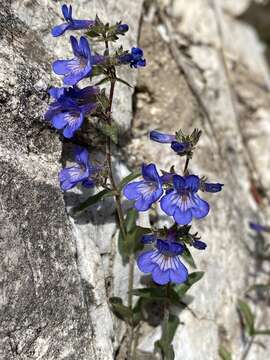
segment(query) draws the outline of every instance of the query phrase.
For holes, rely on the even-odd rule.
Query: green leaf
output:
[[[127,214],[125,220],[125,226],[127,233],[130,233],[135,229],[136,225],[136,221],[138,217],[138,213],[134,208],[127,210]]]
[[[110,190],[106,189],[103,190],[96,194],[91,196],[84,201],[80,204],[72,209],[72,213],[76,213],[84,210],[88,207],[93,205],[100,201],[100,200],[114,195],[114,192]]]
[[[105,135],[111,138],[111,139],[116,145],[118,142],[118,127],[116,123],[114,122],[110,123],[112,124],[104,123],[100,126],[100,128],[101,132]]]
[[[140,296],[142,298],[157,300],[162,300],[166,301],[167,300],[167,296],[166,289],[163,287],[157,287],[155,288],[149,288],[137,289],[133,289],[132,293],[136,296]]]
[[[122,299],[118,297],[112,297],[111,299],[110,297],[110,302],[113,311],[116,316],[125,321],[130,322],[132,319],[133,315],[132,310],[128,307],[124,305],[123,306]]]
[[[246,292],[247,293],[253,290],[269,290],[270,288],[270,284],[255,284],[251,286]]]
[[[131,88],[133,88],[129,83],[124,80],[120,78],[116,77],[116,79],[117,81],[122,83],[126,85]]]
[[[95,86],[98,86],[110,81],[110,78],[108,77],[106,77],[102,79],[96,83],[95,82]]]
[[[251,310],[250,306],[245,302],[241,300],[238,300],[238,307],[241,315],[244,322],[245,329],[251,337],[252,336],[254,335],[254,324],[255,320],[254,315]]]
[[[121,191],[126,184],[140,176],[141,176],[141,171],[135,171],[131,173],[127,176],[121,180],[118,186],[119,193]]]
[[[266,329],[262,330],[256,330],[254,331],[254,335],[270,335],[270,329]]]
[[[119,233],[118,246],[119,251],[122,257],[124,262],[126,262],[129,256],[134,253],[143,248],[143,244],[139,241],[143,234],[149,233],[153,230],[149,228],[145,228],[135,225],[134,229],[129,233],[127,233],[127,235],[125,239],[124,240],[121,233]]]
[[[232,358],[231,353],[227,351],[223,345],[222,344],[219,348],[219,355],[222,360],[232,360]]]
[[[167,321],[167,323],[165,319],[164,320],[162,331],[162,336],[160,340],[156,342],[155,343],[155,347],[160,349],[162,353],[163,359],[168,360],[174,360],[175,356],[172,344],[173,339],[176,331],[179,324],[179,320],[178,317],[172,314],[169,314],[169,317]]]
[[[91,77],[98,76],[104,74],[104,70],[102,66],[101,65],[97,65],[92,68]]]
[[[190,274],[189,273],[188,279],[187,281],[181,284],[175,286],[173,289],[176,292],[180,299],[182,298],[191,287],[194,284],[202,278],[204,274],[204,272],[203,272],[197,271],[199,272],[194,272]]]
[[[184,245],[185,247],[185,249],[182,255],[181,255],[184,259],[191,267],[195,269],[197,268],[194,260],[191,253],[190,252],[186,245]]]

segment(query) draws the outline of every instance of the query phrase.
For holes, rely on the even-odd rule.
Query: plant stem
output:
[[[188,155],[186,158],[184,169],[184,176],[187,175],[189,174],[187,174],[188,170],[189,161],[190,159]]]
[[[112,160],[112,143],[111,138],[107,135],[106,142],[106,156],[109,172],[109,177],[112,188],[115,192],[115,196],[116,208],[118,216],[120,231],[125,242],[127,235],[124,222],[124,216],[122,207],[121,202],[121,195],[117,187],[114,177],[113,173]],[[133,302],[133,296],[132,292],[133,288],[134,272],[134,254],[129,255],[129,263],[128,286],[128,307],[132,310]],[[115,68],[112,68],[111,71],[110,91],[109,98],[109,105],[106,113],[106,117],[109,125],[111,125],[112,121],[111,113],[115,86],[116,79]],[[132,323],[130,326],[130,334],[128,348],[128,359],[132,359],[132,349],[134,333],[134,326]],[[109,53],[109,49],[108,42],[105,38],[105,45],[108,55]]]

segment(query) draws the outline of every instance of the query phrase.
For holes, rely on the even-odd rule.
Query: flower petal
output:
[[[58,75],[65,75],[65,74],[70,72],[70,61],[73,61],[71,60],[56,60],[52,65],[53,71]]]
[[[164,285],[168,283],[169,283],[170,279],[170,270],[162,271],[158,265],[156,265],[152,272],[152,277],[154,282],[160,285]]]
[[[200,180],[198,176],[194,175],[190,175],[185,177],[186,186],[190,189],[191,192],[197,192],[200,186]]]
[[[160,182],[160,178],[156,168],[155,164],[151,164],[147,165],[146,164],[142,164],[142,174],[145,180],[156,181],[156,182]]]
[[[179,192],[181,192],[184,188],[185,190],[186,181],[185,183],[185,178],[181,176],[177,175],[175,175],[173,176],[173,180],[174,188]]]
[[[124,196],[129,200],[133,200],[137,199],[141,196],[140,187],[144,183],[143,179],[142,181],[132,182],[128,184],[124,187],[123,192]]]
[[[152,205],[153,202],[149,201],[149,199],[143,198],[142,196],[135,202],[134,207],[139,211],[145,211],[149,210]]]
[[[57,129],[61,129],[65,127],[68,123],[67,119],[66,118],[67,113],[57,113],[59,114],[55,114],[52,118],[52,125]]]
[[[193,194],[192,197],[193,205],[191,209],[192,214],[195,218],[199,219],[205,217],[208,213],[210,209],[209,204],[205,201],[200,198],[197,194]]]
[[[74,119],[72,123],[68,123],[63,132],[64,137],[69,138],[73,137],[74,133],[80,128],[83,122],[84,118],[83,114],[81,113],[79,117],[78,117],[75,122]]]
[[[80,39],[80,45],[79,43],[81,55],[88,59],[91,59],[91,52],[90,47],[88,41],[85,37],[82,36]]]
[[[180,243],[173,242],[169,243],[169,249],[170,253],[171,253],[176,256],[177,255],[179,255],[183,253],[185,248],[184,247],[181,243]]]
[[[75,148],[75,161],[80,164],[84,166],[86,168],[88,166],[89,162],[89,153],[87,149],[82,147],[79,147],[79,146]]]
[[[152,271],[156,265],[153,263],[151,258],[154,252],[154,250],[150,250],[140,254],[137,259],[137,264],[141,272],[146,273],[152,272]]]
[[[179,259],[178,257],[177,257],[172,258],[173,269],[172,267],[169,271],[169,275],[171,282],[178,284],[185,282],[188,278],[188,271],[186,267],[184,265]]]
[[[175,135],[172,135],[164,133],[159,132],[159,131],[154,130],[150,132],[150,139],[157,142],[162,143],[170,143],[176,140],[176,139]]]
[[[57,37],[63,34],[70,26],[71,25],[67,23],[63,23],[63,24],[58,25],[52,28],[51,33],[54,37]]]
[[[77,40],[74,36],[70,36],[70,40],[73,52],[76,57],[82,56],[81,55],[81,53],[78,41]]]
[[[161,208],[167,215],[172,216],[173,216],[174,213],[177,206],[177,204],[180,200],[181,198],[179,194],[175,191],[171,191],[171,192],[165,195],[161,198],[160,204]]]
[[[173,216],[176,223],[180,225],[186,225],[192,221],[192,213],[191,209],[187,208],[189,209],[182,210],[181,208],[177,207],[175,211]]]

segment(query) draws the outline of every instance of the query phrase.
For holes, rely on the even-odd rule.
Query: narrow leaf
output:
[[[112,309],[116,316],[125,321],[129,321],[132,320],[133,315],[132,310],[128,307],[124,305],[123,306],[122,299],[120,298],[114,297],[109,299],[112,307]]]
[[[194,272],[190,274],[189,273],[188,279],[186,282],[178,285],[173,288],[174,290],[178,295],[180,299],[182,298],[191,287],[194,284],[202,278],[204,274],[204,272],[203,272],[197,271],[199,272]]]
[[[121,180],[118,186],[119,191],[121,191],[126,184],[140,176],[141,176],[141,171],[135,171],[131,173],[127,176]]]
[[[112,196],[114,195],[113,191],[106,189],[103,190],[96,194],[91,196],[84,201],[80,204],[72,209],[72,213],[76,213],[84,210],[88,207],[93,205],[100,201],[101,199]]]
[[[129,233],[133,231],[135,229],[136,225],[136,221],[138,217],[138,212],[133,208],[128,210],[125,220],[125,226],[127,233]]]
[[[250,336],[254,335],[254,323],[255,319],[250,307],[247,303],[241,300],[238,300],[238,307],[243,320],[244,322],[246,332],[247,331]]]
[[[262,330],[256,330],[254,331],[254,335],[270,335],[270,329],[266,329]]]
[[[191,267],[195,269],[197,268],[194,260],[191,253],[185,244],[185,249],[182,255],[181,255],[184,259]]]
[[[232,360],[232,358],[231,353],[227,351],[223,345],[222,344],[219,348],[219,355],[222,360]]]
[[[110,78],[108,77],[106,77],[102,79],[96,83],[95,82],[95,86],[98,86],[110,81]]]
[[[159,287],[155,288],[149,288],[137,289],[133,289],[132,294],[138,296],[139,296],[142,298],[157,300],[162,300],[166,301],[167,296],[166,289],[162,287]]]
[[[116,79],[117,81],[122,83],[126,85],[131,88],[133,88],[129,83],[124,80],[120,78],[116,77]]]
[[[100,128],[101,132],[105,135],[111,138],[111,139],[116,145],[118,142],[118,127],[116,123],[114,121],[112,124],[104,123]]]

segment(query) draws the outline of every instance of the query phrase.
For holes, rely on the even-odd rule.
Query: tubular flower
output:
[[[134,207],[139,211],[145,211],[149,209],[153,203],[157,201],[161,197],[163,193],[162,184],[162,180],[158,173],[155,165],[151,164],[147,165],[143,164],[142,167],[142,175],[144,180],[139,181],[130,183],[125,186],[123,192],[125,196],[128,200],[135,200]]]
[[[82,36],[79,43],[75,37],[71,36],[70,39],[73,51],[75,58],[68,60],[58,60],[54,62],[52,66],[55,73],[59,75],[64,75],[63,81],[65,85],[76,85],[79,81],[88,76],[92,74],[92,66],[94,63],[89,45],[89,44],[86,38]]]
[[[120,63],[125,64],[130,64],[131,69],[133,67],[135,68],[142,67],[146,66],[146,61],[147,60],[143,59],[143,50],[139,48],[133,47],[132,46],[131,52],[126,54],[121,55],[119,59]]]
[[[223,186],[224,186],[224,184],[216,183],[208,183],[204,182],[202,186],[202,190],[207,192],[216,193],[214,192],[219,192],[221,191]]]
[[[160,285],[164,285],[171,282],[178,284],[186,281],[188,277],[188,271],[184,265],[180,260],[179,255],[183,254],[184,248],[182,244],[172,241],[168,238],[165,240],[157,239],[155,245],[154,249],[143,252],[138,256],[137,260],[137,264],[140,270],[144,273],[151,273],[154,282]]]
[[[249,225],[251,229],[255,231],[260,233],[261,232],[270,232],[270,226],[267,226],[256,223],[250,222]]]
[[[93,20],[76,20],[72,18],[72,8],[71,4],[68,8],[68,6],[64,4],[62,7],[62,13],[66,23],[61,24],[54,27],[51,32],[54,37],[57,37],[61,35],[67,30],[75,30],[86,29],[90,27],[91,26],[95,25],[95,21]]]
[[[200,184],[200,180],[198,176],[192,175],[182,177],[178,175],[173,175],[173,181],[174,189],[170,189],[161,199],[161,207],[164,212],[168,215],[173,217],[176,223],[181,225],[185,225],[190,223],[193,217],[197,219],[203,218],[208,214],[209,210],[209,204],[205,201],[200,198],[197,194]]]
[[[150,139],[156,142],[163,143],[169,143],[171,144],[171,148],[177,153],[180,154],[190,149],[190,144],[186,142],[178,142],[175,135],[168,134],[159,132],[159,131],[154,130],[150,132]]]
[[[45,114],[45,119],[51,122],[52,126],[58,129],[63,129],[63,133],[64,137],[69,138],[73,137],[75,132],[81,127],[85,116],[91,113],[95,110],[97,105],[95,101],[99,90],[97,87],[88,86],[88,87],[81,89],[75,87],[73,88],[52,88],[49,92],[51,96],[55,98],[56,101],[50,104],[49,108]]]
[[[60,186],[63,192],[74,187],[79,183],[82,183],[83,186],[89,188],[94,186],[94,181],[91,177],[100,169],[97,167],[92,165],[90,161],[88,152],[86,148],[77,147],[75,150],[75,160],[77,165],[70,167],[62,169],[59,173],[58,178],[59,176]]]

